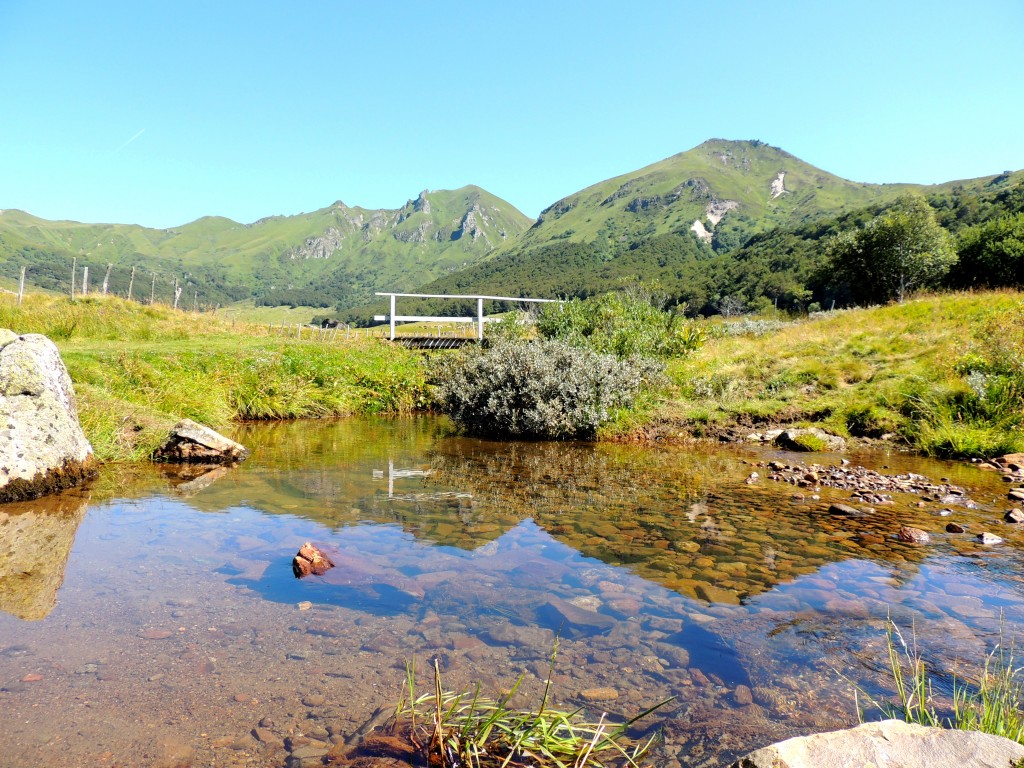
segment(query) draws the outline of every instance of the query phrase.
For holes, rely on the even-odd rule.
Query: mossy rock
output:
[[[841,451],[845,450],[846,444],[844,439],[816,428],[808,428],[806,429],[793,429],[785,430],[775,438],[774,442],[777,446],[791,451],[810,452]]]

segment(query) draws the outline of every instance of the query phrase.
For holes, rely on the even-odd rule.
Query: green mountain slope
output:
[[[203,303],[218,303],[254,297],[272,301],[275,294],[285,298],[299,294],[333,304],[366,302],[376,290],[406,290],[454,270],[471,265],[533,223],[510,204],[477,187],[469,186],[456,190],[424,192],[397,210],[370,210],[338,202],[312,213],[269,217],[247,225],[218,217],[206,217],[174,229],[159,230],[130,225],[46,221],[14,209],[0,213],[0,277],[15,278],[23,265],[28,268],[28,281],[41,287],[68,290],[72,257],[92,270],[91,284],[97,287],[108,264],[112,262],[111,291],[126,292],[133,264],[141,269],[133,294],[140,295],[140,283],[151,288],[151,273],[158,273],[161,298],[176,278],[184,284],[189,301],[196,292]]]
[[[874,185],[851,182],[817,168],[779,149],[757,141],[731,141],[715,139],[636,171],[594,185],[558,201],[541,213],[538,223],[515,244],[521,251],[557,240],[591,243],[614,250],[621,243],[658,235],[689,231],[719,251],[734,247],[755,232],[816,217],[824,212],[833,213],[897,196],[913,185]]]
[[[756,141],[728,141],[716,139],[632,173],[596,184],[550,205],[527,232],[490,253],[477,264],[420,287],[423,293],[487,293],[515,296],[586,296],[618,287],[631,278],[658,282],[676,301],[687,301],[692,311],[710,311],[722,296],[739,291],[750,299],[763,295],[780,306],[806,305],[810,274],[823,237],[848,221],[851,226],[910,191],[926,195],[935,207],[953,207],[963,215],[990,195],[1022,181],[1024,171],[936,185],[893,184],[879,185],[851,182],[817,168],[781,150]],[[380,305],[350,313],[352,318],[364,322]],[[754,258],[746,246],[761,239]],[[769,253],[772,243],[786,246]]]

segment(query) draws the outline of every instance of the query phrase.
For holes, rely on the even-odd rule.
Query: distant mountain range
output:
[[[980,196],[1024,180],[1022,171],[936,185],[854,183],[817,168],[784,151],[760,142],[715,139],[634,172],[593,185],[552,203],[534,223],[511,205],[478,187],[422,193],[398,210],[353,209],[340,202],[309,214],[270,217],[247,225],[220,218],[204,218],[175,229],[157,230],[130,225],[97,225],[47,221],[10,209],[0,214],[0,277],[15,278],[22,265],[28,266],[30,283],[66,291],[72,257],[98,275],[114,263],[111,290],[125,293],[130,265],[158,274],[165,296],[174,277],[186,284],[187,297],[197,292],[205,305],[252,298],[265,304],[333,305],[343,310],[367,306],[351,316],[369,317],[374,291],[485,292],[527,296],[584,295],[614,287],[631,277],[656,280],[677,289],[703,270],[698,265],[732,253],[742,260],[744,246],[860,210],[886,205],[909,191],[933,197]]]
[[[110,263],[114,264],[109,289],[123,295],[127,291],[131,265],[140,268],[133,295],[149,294],[151,272],[159,274],[160,300],[165,300],[175,277],[183,283],[190,301],[196,291],[204,305],[253,298],[272,304],[294,302],[301,304],[352,305],[368,301],[376,290],[409,290],[443,274],[469,266],[528,228],[532,221],[510,204],[475,186],[449,191],[424,191],[397,210],[370,210],[338,202],[312,213],[264,218],[249,225],[211,216],[173,229],[151,229],[133,225],[84,224],[66,221],[47,221],[13,209],[0,212],[0,276],[14,279],[26,265],[28,282],[52,290],[69,290],[71,261],[90,266],[95,289]]]

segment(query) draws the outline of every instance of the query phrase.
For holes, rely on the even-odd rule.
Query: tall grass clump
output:
[[[1019,301],[1013,305],[992,310],[975,328],[967,348],[953,367],[957,377],[947,388],[931,387],[924,391],[917,390],[912,386],[904,392],[903,410],[910,417],[908,433],[925,453],[947,457],[989,457],[1024,449],[1024,302]]]
[[[65,359],[79,395],[80,419],[98,457],[105,460],[137,460],[163,442],[172,423],[187,417],[220,430],[235,420],[269,420],[347,416],[358,413],[404,413],[427,404],[427,386],[423,364],[413,352],[374,340],[361,341],[340,346],[303,342],[265,339],[254,345],[238,346],[232,353],[221,348],[186,350],[140,349],[118,352],[96,351],[66,353]]]
[[[974,680],[952,678],[952,701],[940,706],[926,665],[917,649],[915,636],[908,642],[895,624],[890,620],[887,627],[887,646],[889,667],[896,694],[896,701],[879,701],[869,695],[868,702],[887,718],[895,718],[926,726],[978,731],[1005,737],[1024,745],[1024,667],[1017,666],[1012,645],[1006,648],[1001,641],[986,658],[980,675]]]
[[[428,387],[422,358],[409,350],[373,339],[327,341],[281,337],[264,326],[237,324],[209,314],[188,313],[161,306],[146,306],[113,297],[78,299],[29,294],[20,307],[14,298],[0,297],[0,325],[21,334],[42,333],[55,340],[78,393],[79,418],[98,458],[105,461],[136,461],[145,459],[164,442],[174,422],[186,417],[221,430],[238,419],[280,419],[346,416],[357,413],[400,413],[427,406]]]
[[[10,329],[19,334],[40,333],[58,343],[72,340],[149,341],[157,339],[186,339],[208,334],[225,332],[230,326],[219,318],[206,314],[200,316],[155,305],[145,305],[112,296],[79,298],[73,301],[66,297],[56,297],[39,294],[27,294],[20,306],[11,298],[0,302],[0,327]]]
[[[630,726],[671,701],[666,700],[619,725],[607,722],[603,714],[596,722],[584,720],[579,709],[568,713],[550,705],[551,671],[550,667],[542,698],[535,710],[515,710],[508,705],[524,678],[519,678],[508,693],[496,700],[481,696],[479,684],[472,692],[454,693],[443,690],[439,668],[435,660],[432,690],[416,696],[414,664],[407,664],[405,684],[389,728],[405,738],[422,753],[428,765],[473,768],[498,768],[534,766],[538,768],[601,768],[615,764],[638,768],[639,762],[655,743],[656,735],[639,742],[626,736]]]
[[[545,439],[591,439],[601,426],[617,416],[617,412],[635,407],[646,389],[658,383],[661,366],[645,358],[620,359],[585,348],[578,348],[557,340],[529,342],[499,342],[486,349],[475,348],[444,361],[437,371],[436,398],[440,408],[468,433],[482,436]]]

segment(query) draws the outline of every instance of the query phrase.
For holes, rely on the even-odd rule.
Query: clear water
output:
[[[349,737],[368,728],[399,698],[406,660],[415,659],[423,674],[437,658],[447,688],[499,693],[526,676],[514,704],[536,704],[558,636],[553,695],[560,706],[626,717],[670,696],[676,699],[649,719],[666,737],[656,756],[659,765],[716,765],[777,739],[856,723],[853,687],[886,696],[886,617],[915,635],[919,650],[945,684],[955,667],[962,675],[1024,623],[1021,557],[1024,532],[1001,522],[1008,488],[999,476],[976,468],[883,454],[852,456],[855,463],[890,474],[913,472],[965,486],[977,509],[900,496],[865,519],[838,519],[826,513],[830,501],[849,502],[849,491],[801,489],[768,480],[760,462],[808,462],[808,457],[749,448],[665,448],[584,444],[496,443],[446,436],[439,421],[420,418],[242,426],[235,436],[254,450],[250,460],[236,469],[188,482],[145,469],[128,479],[115,467],[90,489],[0,511],[0,766],[100,766],[283,765],[291,747]],[[294,579],[289,562],[305,540],[331,551],[339,565],[324,578]],[[928,546],[902,544],[893,536],[902,524],[931,532]],[[1001,535],[1005,543],[987,548],[970,537],[984,529]],[[968,526],[969,534],[945,534],[950,519]],[[594,701],[595,689],[612,689],[615,697]],[[743,481],[756,468],[761,482]]]

